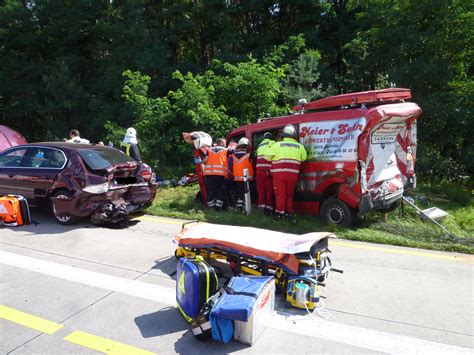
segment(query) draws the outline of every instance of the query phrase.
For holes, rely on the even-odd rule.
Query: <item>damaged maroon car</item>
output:
[[[131,212],[145,209],[153,203],[156,193],[155,175],[149,165],[134,160],[115,148],[99,145],[92,145],[65,143],[37,143],[16,146],[6,150],[0,154],[0,194],[17,194],[25,196],[32,204],[49,206],[56,221],[61,224],[72,224],[85,217],[91,217],[92,222],[118,222]]]

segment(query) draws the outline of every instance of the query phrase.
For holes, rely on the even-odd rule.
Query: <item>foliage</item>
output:
[[[417,169],[418,179],[422,181],[429,181],[436,176],[435,183],[441,187],[447,184],[460,184],[458,185],[472,184],[471,178],[465,174],[465,167],[444,153],[440,152],[438,147],[427,145],[422,145],[417,153],[418,157],[416,164]]]
[[[0,116],[3,123],[19,130],[31,141],[65,137],[71,128],[78,128],[83,136],[93,141],[106,140],[107,133],[134,125],[138,127],[145,159],[155,164],[187,165],[179,133],[195,129],[213,129],[214,135],[225,135],[226,130],[236,125],[251,122],[267,113],[274,115],[283,114],[300,98],[314,99],[326,95],[394,86],[411,88],[414,99],[425,111],[419,121],[419,164],[424,177],[436,178],[439,170],[446,170],[444,166],[455,166],[456,174],[472,176],[474,170],[473,77],[474,19],[473,2],[466,0],[399,0],[322,1],[318,0],[204,1],[169,1],[123,0],[119,1],[5,0],[0,3]],[[439,154],[449,163],[429,166]]]
[[[276,104],[281,91],[280,82],[284,75],[284,69],[276,66],[268,60],[261,64],[251,57],[247,61],[241,62],[236,65],[214,61],[212,71],[206,73],[209,79],[215,81],[216,94],[216,98],[220,105],[227,108],[227,111],[230,116],[237,118],[239,125],[255,122],[258,118],[263,117],[266,113],[274,115],[280,112]]]

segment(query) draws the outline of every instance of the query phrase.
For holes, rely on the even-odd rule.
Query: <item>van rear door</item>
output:
[[[421,109],[415,103],[400,103],[402,104],[384,105],[369,109],[366,116],[368,122],[364,138],[360,143],[364,149],[359,149],[359,157],[365,164],[366,170],[367,188],[371,194],[373,201],[400,199],[403,192],[403,186],[413,174],[412,168],[408,169],[410,159],[408,155],[413,153],[412,158],[414,158],[414,152],[416,141],[414,143],[412,132],[416,118],[421,114]],[[373,207],[378,207],[376,202]],[[394,201],[384,201],[388,203]]]

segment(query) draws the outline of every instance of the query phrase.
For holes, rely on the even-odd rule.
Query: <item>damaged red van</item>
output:
[[[292,124],[296,127],[299,141],[305,146],[308,154],[307,161],[302,164],[295,199],[296,212],[320,214],[325,222],[347,227],[353,224],[357,216],[373,210],[388,212],[397,208],[402,200],[404,188],[415,187],[416,179],[414,170],[416,149],[416,121],[422,111],[416,103],[405,101],[411,99],[410,89],[393,88],[389,89],[352,93],[329,97],[307,103],[303,103],[293,108],[294,114],[290,116],[263,118],[256,123],[234,129],[228,136],[228,142],[236,142],[243,136],[248,137],[254,150],[266,131],[270,131],[277,138],[285,124]]]

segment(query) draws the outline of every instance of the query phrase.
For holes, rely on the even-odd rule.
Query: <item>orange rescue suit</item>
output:
[[[226,176],[228,167],[227,149],[222,149],[216,152],[211,147],[208,151],[208,158],[205,166],[204,173],[205,176],[210,175]]]
[[[232,155],[233,161],[233,167],[234,181],[244,181],[244,169],[248,169],[248,180],[251,181],[254,179],[254,169],[252,164],[250,160],[250,155],[251,154],[247,153],[238,158],[235,154]]]

